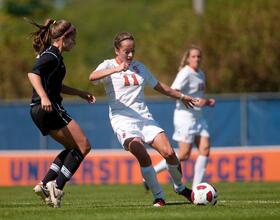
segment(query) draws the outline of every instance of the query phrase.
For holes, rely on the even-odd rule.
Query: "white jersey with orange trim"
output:
[[[104,85],[106,93],[108,99],[109,109],[109,115],[113,128],[119,124],[125,121],[136,122],[141,121],[144,119],[153,119],[151,114],[149,111],[144,98],[144,89],[145,85],[149,85],[153,88],[157,85],[158,81],[149,71],[144,64],[140,63],[139,61],[133,60],[129,67],[126,71],[117,72],[96,81],[97,82],[102,82]],[[119,65],[114,58],[113,59],[105,60],[97,67],[95,71],[111,68]]]
[[[197,98],[203,98],[204,96],[205,82],[205,77],[204,73],[200,70],[197,71],[190,67],[190,66],[187,65],[179,71],[171,87],[172,88],[178,90],[180,90],[183,94],[191,96]],[[193,116],[201,116],[202,112],[201,108],[199,107],[194,107],[192,110],[191,108],[187,109],[182,102],[177,100],[176,103],[176,107],[175,111],[184,111],[186,115]]]

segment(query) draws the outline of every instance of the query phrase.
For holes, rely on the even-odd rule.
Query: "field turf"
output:
[[[184,198],[175,194],[172,189],[171,185],[165,185],[163,186],[167,196],[167,204],[165,207],[155,208],[151,206],[152,201],[151,194],[145,192],[142,185],[67,185],[65,189],[65,195],[60,209],[55,209],[42,204],[38,197],[32,191],[32,187],[0,187],[0,220],[14,220],[12,219],[29,220],[37,219],[41,220],[48,219],[60,220],[58,219],[69,220],[90,219],[94,220],[99,219],[106,219],[111,220],[116,219],[120,220],[125,219],[133,220],[142,219],[148,220],[149,219],[171,220],[180,219],[203,219],[207,220],[211,219],[224,220],[230,219],[239,220],[245,220],[254,219],[258,220],[265,219],[269,220],[276,219],[280,220],[280,183],[217,183],[215,185],[219,194],[219,199],[217,204],[211,207],[203,206],[196,206],[187,202]]]

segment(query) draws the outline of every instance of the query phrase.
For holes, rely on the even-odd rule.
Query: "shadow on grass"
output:
[[[166,206],[179,205],[183,205],[187,204],[191,205],[191,203],[190,202],[182,201],[171,201],[173,202],[168,202],[167,201]]]

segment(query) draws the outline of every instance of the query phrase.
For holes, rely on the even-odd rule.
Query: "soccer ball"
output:
[[[193,203],[196,205],[215,205],[217,202],[218,194],[216,189],[211,185],[207,183],[199,183],[201,184],[197,184],[194,188],[193,186],[192,197]]]

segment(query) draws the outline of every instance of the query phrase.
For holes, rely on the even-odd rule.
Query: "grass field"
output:
[[[25,220],[41,219],[39,220],[50,219],[78,220],[81,219],[128,219],[132,220],[141,219],[166,219],[170,220],[181,219],[217,219],[221,220],[230,219],[259,219],[280,219],[280,183],[217,183],[215,185],[219,194],[219,199],[217,205],[212,207],[202,206],[196,206],[185,201],[183,197],[176,195],[172,190],[171,185],[163,185],[167,196],[167,206],[155,209],[151,204],[152,200],[150,194],[145,192],[141,185],[68,185],[65,189],[65,195],[60,209],[55,209],[42,204],[38,198],[32,191],[32,187],[0,187],[0,219],[16,219]]]

